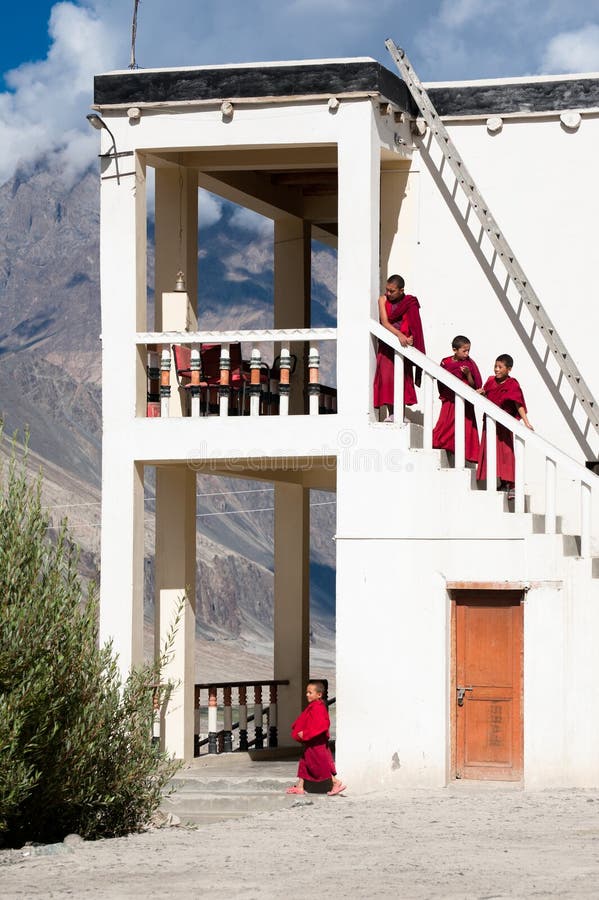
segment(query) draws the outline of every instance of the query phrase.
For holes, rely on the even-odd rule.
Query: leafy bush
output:
[[[15,847],[26,841],[50,842],[62,839],[67,833],[77,833],[88,839],[125,834],[142,828],[160,803],[161,789],[178,767],[151,743],[153,712],[152,686],[160,681],[157,667],[145,666],[133,671],[122,685],[111,645],[97,647],[97,592],[93,583],[85,593],[77,573],[77,553],[64,523],[52,541],[49,536],[49,517],[41,506],[41,483],[27,480],[25,459],[17,455],[14,443],[9,462],[0,468],[0,840]]]

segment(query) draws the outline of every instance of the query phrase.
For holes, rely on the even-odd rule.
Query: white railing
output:
[[[423,444],[425,450],[432,450],[433,410],[435,381],[441,382],[455,393],[455,468],[465,468],[465,447],[464,434],[465,402],[471,403],[481,420],[486,416],[486,490],[496,491],[496,425],[500,424],[512,433],[514,441],[515,465],[514,512],[525,512],[526,459],[529,451],[533,451],[545,460],[543,476],[544,483],[545,533],[555,534],[557,530],[557,514],[556,503],[558,474],[575,481],[579,487],[579,513],[580,555],[585,558],[591,555],[592,510],[599,490],[599,480],[596,475],[580,463],[479,394],[465,383],[412,347],[402,347],[396,337],[375,320],[371,320],[371,334],[394,351],[394,386],[395,390],[394,419],[397,424],[403,423],[404,414],[403,392],[404,376],[404,358],[422,369]]]
[[[314,329],[265,329],[191,332],[186,331],[145,332],[136,334],[135,345],[147,347],[148,401],[146,415],[151,417],[200,416],[203,411],[207,414],[215,408],[218,416],[225,417],[234,412],[256,416],[263,414],[289,415],[292,392],[301,391],[301,399],[294,406],[303,410],[303,395],[306,390],[308,397],[307,407],[310,415],[336,412],[336,390],[322,383],[322,372],[330,379],[334,365],[330,358],[321,365],[320,342],[336,342],[337,333],[335,328]],[[205,346],[216,347],[219,357],[216,367],[209,375],[203,369],[203,350]],[[276,368],[272,368],[274,349],[269,362],[264,360],[259,346],[265,343],[278,344]],[[183,380],[176,358],[176,350],[185,347],[188,359]],[[252,346],[249,359],[235,361],[232,352],[235,347],[239,355],[241,343]],[[291,350],[297,350],[297,344],[309,345],[304,365]],[[300,379],[293,379],[293,371],[299,362]],[[179,396],[180,388],[187,396],[182,403]],[[216,403],[209,403],[212,397],[218,397]],[[234,394],[236,403],[231,403]]]

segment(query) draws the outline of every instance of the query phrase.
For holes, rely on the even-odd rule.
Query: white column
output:
[[[369,336],[369,321],[371,317],[378,319],[379,263],[380,145],[371,104],[344,105],[344,117],[338,145],[338,228],[338,328],[337,369],[339,390],[338,401],[338,413],[363,418],[372,409],[372,385],[374,373],[375,356]]]
[[[162,682],[172,681],[174,685],[169,697],[165,718],[164,746],[171,755],[190,761],[193,757],[194,709],[194,683],[196,536],[196,474],[184,465],[161,467],[156,469],[156,541],[155,564],[156,596],[156,653],[163,653],[168,636],[174,633],[169,660],[162,673]]]
[[[178,272],[183,271],[190,304],[190,330],[196,330],[197,325],[198,191],[196,170],[178,167],[156,168],[155,187],[155,330],[163,330],[162,311],[158,301],[162,294],[174,290]]]
[[[274,220],[274,325],[275,329],[310,327],[311,270],[311,252],[310,225],[301,219],[290,216]],[[305,371],[306,346],[300,342],[293,342],[289,351],[297,357],[295,373],[291,378],[291,385],[288,404],[288,411],[293,414],[303,414],[305,409],[304,388],[306,384]]]
[[[103,406],[101,579],[99,628],[101,642],[112,639],[122,675],[126,676],[132,666],[143,660],[143,468],[128,456],[129,436],[135,425],[135,413],[146,415],[146,348],[136,353],[132,335],[146,327],[146,211],[145,166],[138,157],[134,163],[135,175],[122,176],[119,180],[103,176],[101,183],[101,219],[102,371]],[[109,168],[103,175],[112,174]]]
[[[279,746],[289,746],[295,743],[290,736],[290,725],[303,708],[306,682],[310,676],[309,670],[309,490],[293,484],[276,484],[275,489],[275,513],[274,590],[275,600],[274,623],[274,679],[289,679],[289,686],[280,686],[278,699]]]

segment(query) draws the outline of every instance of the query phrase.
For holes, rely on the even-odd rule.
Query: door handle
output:
[[[457,686],[457,702],[458,706],[463,706],[466,691],[473,691],[473,686]]]

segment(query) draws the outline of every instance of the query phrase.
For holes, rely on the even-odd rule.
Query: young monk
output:
[[[439,365],[460,379],[468,383],[471,388],[478,390],[483,384],[477,364],[470,357],[471,342],[465,335],[457,335],[452,342],[453,356],[444,358]],[[451,389],[439,382],[439,394],[442,404],[439,418],[433,432],[433,448],[442,449],[455,453],[455,394]],[[479,439],[474,408],[471,403],[465,402],[465,459],[472,462],[477,462],[479,457]]]
[[[401,275],[391,275],[386,284],[385,294],[378,298],[380,323],[397,337],[402,347],[413,346],[424,354],[425,348],[422,325],[419,312],[420,304],[415,296],[405,294],[405,281]],[[393,421],[394,399],[394,351],[385,344],[379,341],[374,382],[374,408],[386,406],[388,411],[387,421]],[[414,373],[412,364],[405,359],[404,364],[404,405],[414,405],[417,401],[414,383],[420,384],[421,369],[417,369]]]
[[[324,685],[321,681],[309,682],[305,691],[308,705],[292,725],[292,737],[302,744],[302,755],[298,767],[298,779],[296,785],[288,788],[286,794],[305,794],[304,781],[319,782],[332,780],[332,789],[327,792],[331,797],[340,793],[347,788],[337,776],[332,754],[328,745],[330,722],[327,706],[323,699]]]
[[[507,354],[502,354],[495,360],[494,373],[478,391],[506,412],[517,419],[521,419],[526,427],[534,430],[528,419],[524,397],[518,381],[510,376],[514,358]],[[499,490],[508,491],[508,499],[514,499],[515,463],[512,432],[498,422],[496,428],[496,454],[497,476],[500,480]],[[486,479],[486,451],[485,426],[483,423],[483,432],[476,476],[477,480]]]

